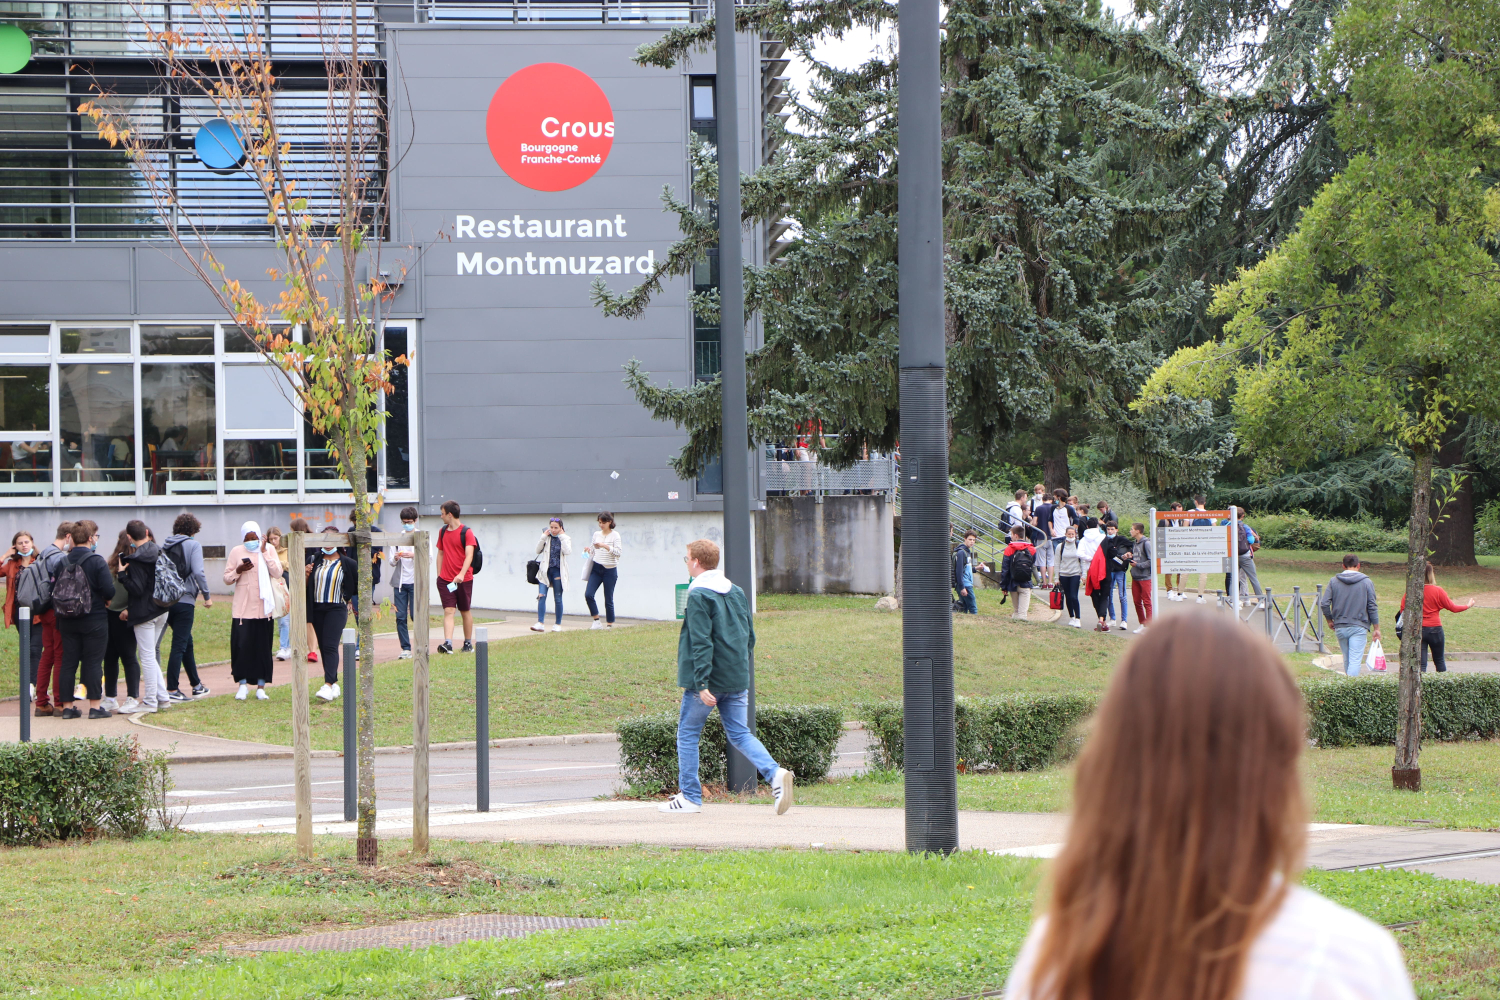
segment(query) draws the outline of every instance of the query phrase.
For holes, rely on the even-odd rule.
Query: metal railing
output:
[[[1325,621],[1319,610],[1324,587],[1318,584],[1313,595],[1306,595],[1300,587],[1293,587],[1290,593],[1275,594],[1270,588],[1263,588],[1259,596],[1241,593],[1241,608],[1230,608],[1231,600],[1227,590],[1215,590],[1216,608],[1228,608],[1244,623],[1253,625],[1256,615],[1260,614],[1267,639],[1275,645],[1286,642],[1293,652],[1302,652],[1304,644],[1315,646],[1318,652],[1327,652]]]
[[[973,530],[977,536],[975,554],[979,561],[992,564],[997,570],[1007,543],[1006,532],[999,526],[1006,520],[1005,509],[982,496],[950,480],[949,485],[949,506],[950,526],[955,544],[962,539],[965,532]]]
[[[792,461],[768,459],[765,464],[765,488],[768,496],[813,495],[820,503],[825,495],[892,495],[896,490],[896,467],[893,459],[888,457],[857,461],[846,469],[835,469],[815,461]]]

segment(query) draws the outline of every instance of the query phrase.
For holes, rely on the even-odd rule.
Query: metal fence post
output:
[[[19,741],[28,743],[31,738],[31,706],[30,684],[31,671],[30,656],[31,612],[29,607],[17,607],[19,683]]]
[[[490,812],[490,741],[489,708],[488,630],[486,626],[475,627],[476,713],[476,803],[478,812]]]
[[[1316,601],[1313,616],[1315,623],[1315,632],[1319,653],[1326,653],[1325,642],[1324,620],[1321,611],[1321,601],[1323,585],[1316,584]]]
[[[1293,615],[1292,628],[1294,652],[1300,652],[1302,637],[1302,609],[1300,591],[1300,586],[1294,586],[1292,598],[1292,611]]]
[[[344,684],[341,693],[343,712],[343,768],[344,818],[346,822],[354,822],[357,818],[357,791],[358,783],[356,738],[357,684],[356,676],[357,668],[356,662],[357,634],[354,628],[345,628],[341,636],[343,675]]]
[[[1265,616],[1265,627],[1266,637],[1274,642],[1272,620],[1275,607],[1273,594],[1269,587],[1263,589],[1266,601]]]

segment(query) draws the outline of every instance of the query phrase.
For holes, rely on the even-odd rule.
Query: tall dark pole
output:
[[[749,472],[740,187],[735,17],[735,0],[716,0],[716,114],[719,196],[718,200],[722,433],[721,447],[724,536],[724,569],[727,576],[751,594],[755,585],[750,536]],[[734,747],[729,748],[728,783],[731,792],[754,792],[757,780],[755,769]],[[754,665],[751,658],[748,725],[755,732]]]
[[[899,200],[900,482],[902,513],[904,748],[906,840],[908,851],[949,853],[958,850],[952,623],[948,562],[948,472],[943,268],[939,0],[902,0],[899,9]]]

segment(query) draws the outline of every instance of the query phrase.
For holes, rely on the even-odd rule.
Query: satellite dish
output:
[[[209,169],[219,173],[230,173],[241,167],[247,158],[242,133],[234,124],[223,118],[217,118],[204,123],[195,133],[194,146],[199,161]]]

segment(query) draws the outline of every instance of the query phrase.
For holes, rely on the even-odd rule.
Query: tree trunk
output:
[[[1063,413],[1055,413],[1052,421],[1039,431],[1043,464],[1043,481],[1049,495],[1058,488],[1071,493],[1071,485],[1068,459],[1069,437],[1066,419]]]
[[[358,780],[357,803],[357,862],[362,865],[375,865],[378,861],[378,845],[376,837],[376,799],[374,757],[374,670],[375,664],[372,607],[373,582],[369,536],[371,527],[368,495],[364,487],[367,457],[358,442],[346,437],[344,445],[354,502],[353,520],[355,533],[358,537],[353,548],[357,574],[356,619],[359,649],[363,652],[356,665],[357,692],[342,692],[343,697],[356,696],[356,749]]]
[[[1462,485],[1445,508],[1439,510],[1440,492],[1435,489],[1431,512],[1433,522],[1431,563],[1436,566],[1468,566],[1477,565],[1474,546],[1475,514],[1472,476],[1460,471],[1465,462],[1465,449],[1461,439],[1462,429],[1454,425],[1445,435],[1436,456],[1435,467],[1451,471],[1454,475],[1464,475]]]
[[[1409,531],[1404,634],[1400,644],[1400,660],[1398,726],[1395,761],[1392,772],[1393,784],[1396,789],[1420,790],[1419,757],[1422,725],[1420,657],[1422,608],[1426,561],[1426,546],[1429,535],[1433,458],[1431,450],[1423,446],[1414,449],[1414,481]]]

